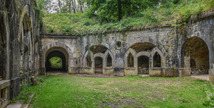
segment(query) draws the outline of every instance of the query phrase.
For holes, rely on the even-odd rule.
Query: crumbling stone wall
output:
[[[0,68],[2,78],[0,80],[0,86],[1,94],[3,94],[4,95],[0,97],[0,107],[4,107],[8,102],[8,99],[14,98],[18,95],[20,90],[23,85],[28,83],[31,76],[35,75],[36,71],[40,70],[35,66],[39,59],[37,58],[40,56],[34,56],[39,54],[36,52],[35,48],[39,47],[38,46],[39,39],[38,18],[38,12],[33,8],[37,6],[35,0],[0,0],[0,36],[0,45],[1,43],[0,52],[1,50],[0,57],[1,66]]]
[[[195,70],[200,72],[204,74],[209,71],[210,76],[210,80],[213,80],[214,73],[213,69],[214,57],[213,50],[214,52],[214,32],[213,28],[214,24],[214,15],[212,12],[208,12],[196,17],[191,17],[187,24],[179,26],[166,26],[152,27],[132,30],[120,31],[114,31],[105,33],[91,34],[82,37],[76,36],[65,36],[58,39],[59,35],[52,36],[44,35],[44,38],[41,39],[42,47],[46,46],[51,43],[63,44],[74,50],[68,51],[68,52],[72,58],[70,63],[70,73],[78,73],[95,74],[96,69],[98,69],[96,66],[96,62],[103,61],[101,68],[102,74],[109,75],[116,75],[120,76],[129,75],[136,75],[144,71],[147,73],[147,70],[150,76],[187,76],[193,74]],[[147,65],[146,69],[142,66],[138,65],[139,63],[142,64],[139,60],[142,55],[149,58],[148,62],[144,62],[143,65]],[[112,63],[109,67],[107,58],[110,55]],[[42,50],[41,52],[44,58],[45,50]],[[154,65],[159,59],[159,63],[158,66]],[[76,39],[69,39],[69,37],[76,37]],[[195,64],[197,68],[192,68]],[[133,56],[130,60],[130,54]],[[208,57],[201,57],[205,55]],[[102,58],[99,60],[95,58]],[[204,66],[204,69],[200,68]]]
[[[205,12],[200,15],[191,17],[191,18],[187,24],[179,28],[178,27],[178,31],[177,35],[178,35],[177,41],[178,45],[177,55],[179,62],[178,67],[180,67],[181,68],[180,75],[190,75],[192,70],[189,68],[191,64],[191,56],[183,56],[181,55],[185,52],[183,50],[185,45],[191,47],[186,49],[190,49],[193,47],[199,47],[194,49],[201,52],[196,52],[204,57],[199,57],[195,59],[196,63],[200,67],[204,67],[203,65],[208,63],[208,69],[211,82],[212,80],[213,82],[214,73],[213,69],[214,67],[213,62],[214,64],[214,28],[213,30],[214,24],[214,12],[212,11],[207,11],[209,12]],[[205,57],[203,56],[208,56],[208,58],[204,58],[207,60],[201,60]],[[201,40],[202,42],[197,41],[197,40]],[[200,62],[202,63],[203,61],[203,64],[200,64]],[[182,65],[185,64],[186,64],[186,66]],[[202,53],[203,52],[205,52],[205,54]],[[192,41],[192,45],[191,43]],[[198,60],[198,64],[197,62]]]

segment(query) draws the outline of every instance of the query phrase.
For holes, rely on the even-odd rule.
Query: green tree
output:
[[[141,11],[145,10],[147,8],[152,6],[156,6],[160,1],[161,0],[86,0],[87,3],[89,8],[88,13],[89,16],[98,16],[101,22],[105,21],[110,22],[108,21],[114,22],[120,20],[124,17],[127,17],[136,14]]]

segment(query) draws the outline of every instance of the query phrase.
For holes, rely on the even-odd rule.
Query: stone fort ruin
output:
[[[0,59],[0,107],[4,107],[8,102],[8,100],[16,97],[23,86],[24,85],[30,82],[30,77],[38,75],[42,75],[52,70],[49,59],[56,56],[62,58],[62,66],[59,71],[75,74],[97,74],[123,76],[131,75],[146,74],[152,76],[169,77],[173,77],[208,74],[209,76],[209,80],[214,82],[214,12],[212,11],[203,13],[195,17],[191,17],[187,23],[179,27],[167,25],[162,26],[150,27],[135,29],[131,29],[124,31],[109,31],[104,33],[92,34],[85,36],[43,34],[40,31],[41,26],[39,18],[39,13],[33,7],[37,6],[35,0],[0,0]]]

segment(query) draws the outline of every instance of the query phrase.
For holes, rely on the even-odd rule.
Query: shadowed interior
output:
[[[184,44],[182,48],[182,66],[184,67],[188,67],[186,68],[190,67],[191,69],[191,73],[194,74],[208,74],[209,68],[209,52],[208,48],[206,44],[201,38],[197,37],[191,37],[193,38],[189,38]]]
[[[142,56],[138,57],[138,74],[149,74],[149,57],[145,56]]]
[[[100,57],[96,57],[95,60],[95,74],[103,74],[103,59]]]
[[[49,53],[46,59],[46,69],[47,73],[49,71],[61,71],[66,72],[67,70],[66,62],[66,58],[64,54],[62,52],[58,51],[53,51]],[[48,60],[52,58],[53,57],[58,57],[62,59],[62,67],[57,67],[59,68],[53,67],[52,68],[50,61]]]

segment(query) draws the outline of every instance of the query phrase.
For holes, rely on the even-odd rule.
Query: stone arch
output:
[[[182,68],[190,69],[189,70],[189,74],[207,74],[209,73],[210,65],[210,51],[207,44],[202,38],[198,37],[190,37],[192,38],[188,38],[183,45],[181,51],[181,64]],[[196,65],[197,66],[191,67],[191,61],[194,61]]]
[[[20,17],[19,25],[18,34],[18,40],[20,45],[22,45],[22,39],[23,37],[22,36],[23,28],[28,29],[30,32],[31,30],[31,39],[32,43],[34,39],[33,36],[33,30],[32,17],[30,16],[29,9],[30,9],[28,5],[25,5],[23,9],[22,10]],[[26,21],[28,23],[24,23],[24,24],[22,23]]]
[[[136,56],[135,58],[136,54],[136,51],[131,48],[129,48],[125,54],[124,59],[125,68],[126,68],[130,67],[128,65],[128,57],[130,53],[132,55],[134,60],[133,59],[134,65],[133,67],[136,67]]]
[[[114,65],[114,60],[115,60],[113,55],[110,50],[107,50],[104,55],[104,66],[107,67],[113,67]],[[111,66],[108,66],[108,57],[111,57],[111,61],[109,62],[111,62]]]
[[[165,61],[166,63],[165,58],[165,57],[161,51],[157,48],[157,47],[153,49],[151,53],[151,58],[150,56],[151,60],[151,64],[152,62],[151,66],[153,69],[154,65],[154,62],[153,64],[154,59],[155,58],[153,58],[156,53],[158,53],[160,55],[161,59],[161,67],[164,68],[165,66]]]
[[[20,73],[26,72],[28,71],[32,71],[33,67],[33,63],[34,45],[33,28],[32,17],[31,18],[30,13],[29,9],[30,9],[29,5],[25,5],[22,10],[20,17],[18,33],[18,44],[19,42],[21,56],[20,57]]]
[[[52,43],[48,45],[44,48],[43,47],[42,54],[42,66],[44,73],[46,69],[45,69],[46,67],[45,66],[47,54],[53,51],[58,51],[64,54],[66,58],[66,68],[68,69],[71,65],[71,49],[65,44],[60,43],[56,42],[54,43]]]
[[[108,49],[109,48],[105,46],[100,44],[101,45],[94,45],[90,46],[90,51],[94,54],[99,53],[103,53],[104,54]]]
[[[66,50],[59,47],[52,47],[54,48],[50,48],[46,54],[46,63],[45,61],[46,72],[49,71],[53,71],[51,70],[58,71],[67,71],[68,69],[68,52]],[[62,63],[62,67],[55,68],[51,67],[51,63],[50,63],[49,59],[53,57],[57,57],[61,58],[62,62],[61,60]]]
[[[138,58],[140,56],[145,56],[150,57],[150,53],[145,51],[140,51],[142,52],[137,53],[136,57]]]
[[[213,69],[214,67],[214,55],[213,57],[214,53],[213,48],[214,50],[214,48],[210,39],[208,36],[202,35],[201,35],[194,34],[190,35],[181,40],[180,45],[178,47],[178,52],[177,50],[179,62],[179,67],[182,68],[182,58],[181,60],[182,56],[182,48],[186,41],[191,38],[197,37],[203,40],[206,44],[209,50],[209,65],[210,69]]]
[[[106,47],[108,49],[110,49],[109,44],[105,43],[101,42],[103,43],[97,44],[92,42],[91,44],[90,42],[90,47],[89,48],[93,47],[91,46],[96,46],[100,45]],[[88,45],[84,46],[87,47],[87,46]]]
[[[83,66],[86,67],[92,67],[92,63],[93,59],[92,61],[93,56],[93,53],[91,51],[89,56],[89,51],[88,51],[84,54],[83,61],[84,59]],[[91,66],[88,66],[88,62],[90,62],[87,60],[90,60],[86,57],[90,56],[90,58]]]
[[[147,41],[137,40],[133,42],[130,42],[128,46],[126,47],[129,48],[130,48],[134,45],[142,43],[148,43],[152,44],[160,50],[163,54],[164,55],[168,55],[168,53],[166,52],[164,47],[154,40],[150,39],[150,41]],[[137,42],[136,43],[136,41],[137,41]]]
[[[148,74],[150,69],[151,69],[151,67],[152,61],[151,61],[153,56],[150,55],[155,51],[162,52],[161,50],[163,50],[163,52],[165,52],[164,48],[156,43],[152,41],[150,43],[150,41],[148,42],[133,42],[133,44],[128,46],[130,47],[129,48],[127,52],[125,54],[125,68],[127,68],[127,56],[129,49],[130,49],[134,50],[132,51],[134,54],[134,63],[135,71],[138,71],[136,72],[135,73],[135,74],[139,73],[141,73],[139,72]],[[144,68],[145,72],[142,71]],[[164,58],[163,56],[162,58]],[[159,49],[160,48],[162,49]]]

